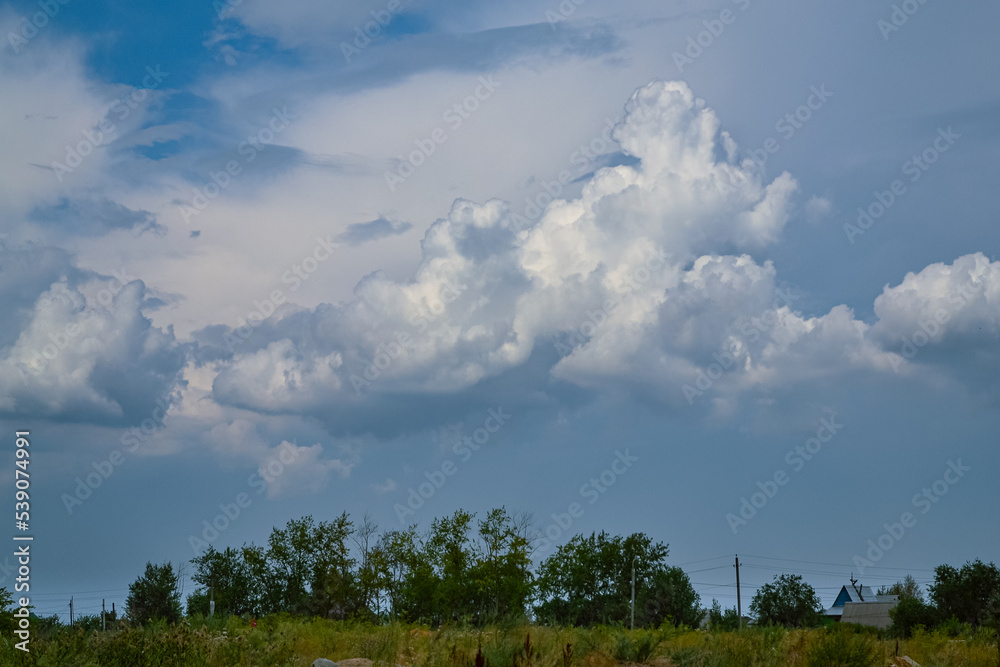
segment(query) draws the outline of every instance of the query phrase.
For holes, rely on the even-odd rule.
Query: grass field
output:
[[[113,666],[132,667],[172,665],[213,666],[305,666],[321,656],[335,661],[351,658],[368,658],[376,665],[455,667],[481,665],[497,667],[610,667],[628,664],[695,667],[859,666],[896,664],[897,640],[880,638],[878,632],[858,627],[840,626],[829,629],[789,630],[781,628],[751,628],[738,632],[713,632],[671,628],[631,631],[620,628],[553,628],[521,624],[483,629],[457,626],[438,629],[392,624],[380,626],[276,615],[258,619],[255,627],[241,618],[213,619],[192,618],[179,625],[153,624],[144,628],[127,628],[98,632],[62,627],[51,628],[32,638],[30,655],[14,649],[10,638],[4,636],[0,650],[0,663],[66,667]],[[898,656],[908,656],[924,667],[948,666],[995,667],[999,664],[995,634],[989,630],[961,637],[922,633],[898,642]]]

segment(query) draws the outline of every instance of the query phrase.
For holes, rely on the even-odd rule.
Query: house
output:
[[[888,628],[892,622],[889,611],[898,604],[898,599],[893,600],[879,600],[868,602],[848,602],[844,604],[840,623],[853,623],[877,627],[883,629]],[[898,596],[882,596],[895,598]]]
[[[878,595],[870,586],[859,586],[856,580],[852,579],[850,584],[843,586],[832,606],[824,612],[826,616],[840,622],[849,623],[854,623],[882,628],[887,628],[891,623],[890,610],[898,604],[899,595]]]
[[[851,584],[843,586],[832,606],[823,612],[826,616],[838,621],[840,620],[843,613],[845,604],[850,603],[872,602],[877,601],[877,596],[874,590],[869,586],[858,586],[856,581],[852,580]]]

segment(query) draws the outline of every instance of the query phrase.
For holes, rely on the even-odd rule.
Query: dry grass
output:
[[[177,627],[157,626],[90,634],[69,628],[33,640],[31,655],[15,651],[7,638],[0,639],[0,664],[107,666],[178,665],[232,667],[308,666],[318,656],[340,661],[358,657],[371,661],[371,667],[476,667],[616,667],[643,664],[659,667],[768,667],[885,666],[894,664],[895,640],[881,640],[875,633],[848,627],[790,631],[779,628],[755,628],[736,633],[718,633],[670,628],[629,631],[619,628],[559,628],[519,625],[481,629],[453,626],[436,629],[395,624],[380,626],[276,615],[258,620],[256,628],[241,619],[195,619]],[[994,667],[998,664],[996,640],[990,632],[955,639],[939,633],[923,633],[899,642],[899,655],[908,655],[924,667],[950,666]]]

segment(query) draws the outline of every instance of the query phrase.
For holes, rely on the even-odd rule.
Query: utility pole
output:
[[[631,629],[634,630],[635,604],[635,566],[636,556],[634,556],[632,563],[632,571],[631,594]]]
[[[71,626],[74,625],[74,619],[73,600],[73,596],[71,596],[71,599],[69,604],[70,612],[70,622]]]
[[[102,622],[102,631],[106,631],[105,612],[105,599],[102,599],[102,612],[101,616]]]
[[[737,595],[738,626],[738,628],[742,628],[741,594],[739,572],[739,566],[738,553],[735,558],[736,577]]]
[[[214,600],[214,588],[210,583],[210,615],[209,613],[210,618],[214,616],[215,605]]]

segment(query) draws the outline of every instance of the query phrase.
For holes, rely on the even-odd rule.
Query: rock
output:
[[[327,659],[323,658],[319,658],[312,663],[312,667],[339,667],[337,663]]]

